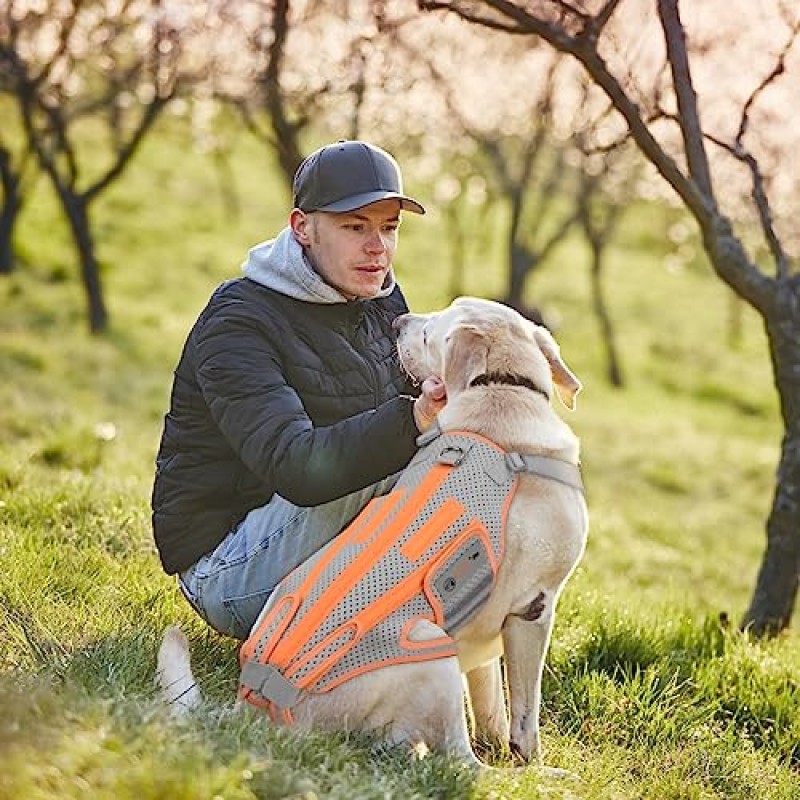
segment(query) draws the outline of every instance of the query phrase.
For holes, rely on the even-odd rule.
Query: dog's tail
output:
[[[184,715],[201,703],[202,697],[191,670],[189,644],[186,637],[176,624],[167,628],[158,653],[156,679],[164,702],[168,704],[173,714],[180,716]]]

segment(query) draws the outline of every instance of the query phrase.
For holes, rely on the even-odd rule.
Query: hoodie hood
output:
[[[266,287],[282,294],[302,301],[321,304],[349,303],[348,298],[326,282],[313,268],[306,257],[303,248],[296,240],[290,227],[286,227],[273,239],[259,244],[250,249],[248,257],[242,265],[242,271],[246,277]],[[395,287],[394,273],[390,269],[383,287],[376,297],[385,297],[391,294]]]

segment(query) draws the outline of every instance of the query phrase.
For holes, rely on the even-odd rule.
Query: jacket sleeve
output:
[[[382,479],[404,467],[416,451],[417,430],[413,417],[413,397],[403,395],[392,398],[375,409],[362,412],[327,427],[315,427],[296,392],[287,382],[276,350],[270,343],[270,336],[279,335],[233,310],[216,314],[196,332],[196,375],[206,403],[214,420],[231,447],[248,469],[290,502],[303,506],[317,505],[336,499]]]

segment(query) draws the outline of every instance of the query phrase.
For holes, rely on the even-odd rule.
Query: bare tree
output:
[[[2,206],[0,206],[0,274],[7,274],[13,272],[15,265],[15,257],[13,245],[13,234],[16,222],[23,205],[22,178],[19,170],[15,168],[11,150],[0,141],[0,187],[2,187]]]
[[[607,250],[624,207],[598,192],[598,186],[603,176],[602,173],[595,175],[585,171],[581,175],[581,180],[576,199],[578,222],[578,226],[589,245],[591,257],[590,271],[591,275],[592,303],[600,328],[606,354],[606,371],[609,382],[616,387],[622,387],[624,383],[622,367],[612,317],[606,297],[603,276]]]
[[[238,28],[240,80],[220,80],[215,88],[215,95],[236,108],[249,131],[275,155],[287,188],[291,192],[293,177],[306,152],[304,139],[333,127],[336,138],[357,137],[360,129],[359,110],[367,90],[365,73],[371,48],[369,40],[374,19],[360,3],[349,0],[326,1],[318,0],[232,0],[220,12],[224,25],[232,32]],[[230,74],[230,64],[220,63],[222,70]]]
[[[472,132],[492,167],[491,173],[495,178],[500,196],[508,205],[510,212],[507,244],[509,268],[509,282],[504,302],[519,310],[525,310],[525,287],[529,276],[544,263],[559,244],[564,241],[578,216],[578,208],[560,208],[559,200],[569,194],[568,183],[572,173],[565,160],[565,149],[546,141],[549,127],[549,93],[553,91],[552,83],[548,81],[547,92],[531,116],[536,122],[530,137],[520,138],[499,138]]]
[[[15,269],[15,255],[13,241],[15,226],[23,207],[31,181],[32,171],[31,151],[20,143],[21,133],[16,131],[9,135],[8,125],[0,133],[0,198],[3,202],[0,206],[0,274],[9,274]],[[14,73],[0,61],[0,97],[13,98],[15,94]]]
[[[314,98],[310,95],[294,102],[282,85],[282,80],[285,68],[287,42],[291,31],[290,16],[291,0],[277,0],[268,8],[264,7],[264,14],[269,16],[263,28],[254,30],[250,38],[251,54],[256,61],[264,61],[262,66],[256,68],[255,82],[257,106],[251,97],[227,97],[240,112],[245,123],[258,140],[266,144],[275,152],[284,178],[290,191],[293,175],[304,157],[299,137],[310,122],[309,108],[313,108]],[[255,109],[266,111],[267,125],[263,126]],[[271,40],[267,45],[263,40],[263,29],[271,32]]]
[[[614,322],[607,297],[604,278],[608,251],[627,206],[627,201],[634,193],[634,185],[640,172],[621,147],[612,147],[598,151],[587,142],[587,131],[580,129],[576,131],[575,140],[579,154],[578,182],[575,201],[577,209],[577,227],[589,246],[592,304],[598,323],[605,352],[607,377],[611,386],[622,387],[625,382]]]
[[[426,90],[433,104],[434,95],[443,107],[441,129],[446,118],[447,134],[438,136],[443,154],[439,169],[463,185],[465,180],[463,165],[467,162],[473,175],[485,177],[493,198],[507,213],[506,237],[507,285],[501,300],[541,322],[541,312],[526,305],[526,288],[529,278],[539,269],[566,238],[577,218],[577,209],[563,200],[573,194],[574,171],[568,164],[571,143],[556,140],[554,118],[561,81],[559,71],[564,59],[550,57],[539,60],[540,79],[526,82],[513,70],[521,54],[519,47],[496,48],[495,55],[504,57],[503,66],[487,68],[483,61],[485,42],[468,41],[463,31],[453,32],[449,43],[439,34],[435,48],[429,40],[430,32],[421,32],[414,19],[404,16],[395,19],[382,17],[380,29],[392,51],[402,50],[408,65],[424,65]],[[485,84],[480,107],[463,91],[467,83],[479,84],[482,77]],[[455,222],[456,210],[450,204],[444,212],[450,233],[458,236],[462,234]],[[436,135],[428,135],[423,146],[429,151],[437,146]],[[465,62],[472,62],[472,69],[483,74],[465,74]],[[454,242],[455,251],[463,250],[463,242]],[[496,80],[504,80],[504,90],[501,94]]]
[[[800,275],[790,269],[790,259],[775,224],[765,173],[758,158],[748,148],[747,139],[754,109],[767,88],[785,74],[787,58],[796,41],[800,24],[797,8],[778,5],[788,34],[771,70],[754,87],[741,103],[739,127],[732,137],[710,136],[701,121],[685,27],[681,19],[679,0],[654,1],[666,58],[668,90],[676,105],[671,112],[663,105],[658,114],[647,115],[631,81],[615,72],[606,54],[608,31],[622,4],[620,0],[575,3],[547,0],[524,4],[502,0],[475,2],[419,0],[420,9],[447,10],[473,23],[511,34],[535,37],[577,60],[623,118],[636,145],[683,201],[699,226],[706,251],[716,274],[763,317],[785,429],[773,503],[767,524],[767,544],[753,596],[741,624],[758,635],[778,632],[789,625],[797,594],[800,571]],[[707,148],[710,140],[747,167],[750,177],[750,202],[773,261],[772,275],[767,273],[750,255],[729,216],[722,209],[714,183],[714,171]],[[676,156],[665,141],[656,137],[655,123],[669,122],[680,136],[680,156]]]
[[[70,2],[9,0],[0,18],[0,72],[9,75],[26,141],[53,188],[64,213],[77,251],[87,302],[90,331],[99,333],[107,328],[108,318],[90,213],[91,204],[121,176],[175,90],[180,41],[175,26],[168,20],[158,0],[86,3],[76,0]],[[84,124],[83,134],[93,126],[106,126],[107,136],[97,136],[88,150],[77,129]]]

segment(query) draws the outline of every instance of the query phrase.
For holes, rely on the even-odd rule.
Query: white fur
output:
[[[186,637],[177,626],[170,626],[166,631],[158,653],[156,678],[164,700],[176,716],[181,716],[201,702],[201,695],[191,670],[189,647]]]

